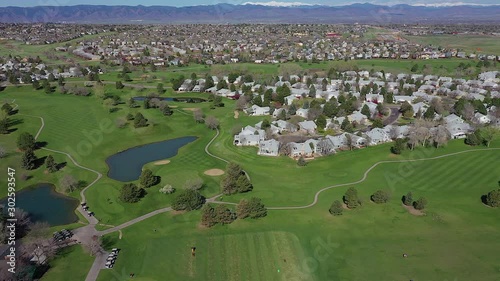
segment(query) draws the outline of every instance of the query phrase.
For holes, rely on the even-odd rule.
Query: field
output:
[[[440,46],[446,48],[454,48],[461,49],[467,52],[474,53],[500,55],[500,37],[495,36],[467,35],[429,35],[427,36],[406,36],[404,37],[413,43],[417,43],[427,45]]]
[[[84,280],[87,274],[87,270],[92,265],[93,259],[89,254],[84,252],[83,247],[79,245],[75,245],[63,249],[57,254],[56,259],[52,260],[49,264],[50,270],[39,280],[46,281],[59,281],[68,280],[67,274],[71,273],[71,280]]]
[[[0,144],[12,153],[0,163],[0,169],[19,166],[20,156],[15,147],[17,134],[26,131],[36,134],[42,122],[34,115],[43,117],[45,125],[39,138],[49,148],[70,153],[78,163],[106,175],[108,169],[104,161],[110,155],[134,146],[184,136],[198,136],[197,140],[182,148],[168,165],[147,164],[162,180],[159,185],[148,189],[146,197],[136,204],[123,203],[117,198],[121,184],[105,176],[86,192],[87,201],[101,223],[117,225],[157,209],[169,206],[174,195],[159,194],[158,189],[168,183],[180,190],[187,179],[199,176],[207,184],[201,193],[208,198],[219,193],[219,177],[208,177],[202,172],[213,168],[224,169],[225,163],[207,155],[204,150],[216,133],[193,121],[192,108],[201,108],[206,115],[213,115],[221,121],[220,134],[208,150],[218,156],[239,163],[250,175],[254,188],[250,193],[223,197],[223,201],[237,203],[241,198],[258,197],[269,207],[305,206],[312,202],[316,193],[326,187],[359,181],[367,170],[379,161],[399,161],[428,158],[437,158],[423,161],[382,163],[368,173],[366,180],[353,185],[332,188],[321,193],[317,204],[309,208],[293,210],[269,210],[266,218],[255,220],[239,220],[231,224],[207,229],[199,226],[200,212],[160,214],[124,229],[120,240],[116,232],[104,237],[106,249],[117,247],[122,249],[114,269],[101,271],[98,280],[122,280],[135,273],[134,280],[156,280],[168,278],[175,280],[486,280],[498,280],[500,269],[497,259],[500,236],[500,218],[498,209],[488,208],[481,203],[481,196],[497,187],[500,171],[500,150],[487,150],[483,147],[468,147],[461,141],[451,141],[444,149],[420,148],[396,156],[389,153],[390,143],[313,160],[305,167],[298,167],[295,161],[285,157],[261,157],[256,155],[256,148],[240,148],[232,145],[232,128],[260,122],[264,117],[249,117],[242,113],[238,119],[233,118],[234,101],[224,100],[225,107],[210,109],[210,103],[188,104],[171,102],[175,114],[169,117],[162,116],[158,110],[132,109],[123,104],[112,114],[97,96],[83,97],[36,92],[30,87],[9,87],[0,93],[0,101],[16,101],[20,112],[12,117],[18,120],[13,134],[0,136]],[[92,260],[81,249],[72,247],[52,262],[53,266],[43,280],[83,280]],[[63,171],[48,175],[40,168],[32,172],[18,171],[32,175],[31,179],[18,183],[19,190],[40,181],[55,183],[58,188],[58,180],[65,174],[70,174],[88,183],[95,179],[95,174],[78,168],[63,155],[53,154],[57,162],[68,162]],[[356,186],[364,202],[361,208],[344,212],[344,216],[334,217],[327,212],[333,200],[340,200],[349,186]],[[411,190],[415,197],[425,196],[430,202],[424,216],[419,217],[409,214],[401,205],[401,196]],[[141,111],[152,125],[136,130],[131,126],[120,129],[115,126],[116,120]],[[369,68],[410,69],[412,61],[358,61]],[[117,94],[125,101],[134,96],[145,95],[155,90],[115,89],[114,85],[106,85],[106,92]],[[392,196],[389,203],[380,205],[369,202],[370,195],[379,188],[389,191]],[[444,65],[451,71],[460,60],[418,62]],[[262,75],[278,74],[278,65],[267,65],[261,69]],[[299,64],[305,69],[327,69],[331,64]],[[181,70],[186,77],[192,70],[201,73],[210,71],[203,66]],[[169,70],[157,74],[166,77],[179,74]],[[174,94],[170,92],[164,95],[182,96],[193,95],[207,97],[206,94]],[[490,148],[500,148],[500,140],[497,135]],[[37,157],[47,156],[46,150],[36,150]],[[117,73],[111,73],[105,78],[112,81]],[[191,257],[191,247],[196,247],[196,257]],[[79,198],[78,191],[68,195]],[[0,184],[5,186],[5,179],[0,177]],[[258,66],[242,64],[249,69]],[[0,197],[6,196],[3,188]]]

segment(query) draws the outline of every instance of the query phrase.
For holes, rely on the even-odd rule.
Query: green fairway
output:
[[[461,49],[467,52],[474,53],[500,55],[500,37],[496,36],[478,35],[429,35],[427,36],[405,36],[409,41],[413,43],[417,43],[425,45],[432,45],[438,47]]]
[[[49,269],[43,276],[40,280],[45,281],[63,281],[71,279],[72,280],[84,280],[93,261],[93,257],[88,254],[84,252],[83,248],[79,245],[75,245],[63,249],[59,251],[54,259],[49,262]]]

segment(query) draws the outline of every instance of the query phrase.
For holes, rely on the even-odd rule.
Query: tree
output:
[[[162,83],[158,83],[157,88],[158,93],[161,94],[165,92],[165,91],[164,87]]]
[[[306,166],[307,164],[307,163],[303,157],[302,156],[300,157],[299,158],[297,162],[297,165],[300,166]]]
[[[315,87],[316,86],[312,85],[310,87],[308,96],[311,98],[315,98],[316,96],[316,92],[317,92]]]
[[[338,200],[335,200],[332,204],[329,210],[330,214],[337,216],[342,215],[343,209],[342,203]]]
[[[13,110],[13,108],[10,104],[6,103],[4,103],[1,108],[1,111],[5,113],[7,115],[11,115]]]
[[[204,183],[202,179],[198,177],[190,179],[185,182],[184,187],[186,189],[199,190],[204,187]]]
[[[367,117],[367,118],[371,118],[371,113],[369,108],[367,104],[366,104],[362,107],[361,112],[361,113]]]
[[[194,120],[198,123],[203,123],[204,121],[204,117],[203,113],[201,109],[198,108],[193,111],[193,116]]]
[[[417,210],[423,210],[427,204],[428,203],[426,198],[422,197],[420,197],[417,201],[413,202],[413,207]]]
[[[140,186],[144,188],[148,188],[157,184],[158,182],[158,180],[156,176],[155,177],[152,171],[148,169],[143,169],[139,178],[140,184]]]
[[[72,176],[68,174],[67,174],[63,176],[60,181],[59,180],[60,185],[65,192],[70,193],[76,190],[79,186],[79,184],[77,180]]]
[[[18,148],[22,151],[33,150],[35,149],[36,144],[35,142],[35,138],[31,134],[27,132],[24,132],[19,135],[19,136],[16,143]]]
[[[158,192],[166,194],[171,194],[175,192],[175,188],[173,187],[169,184],[168,184],[158,190],[160,191]]]
[[[129,203],[135,203],[137,202],[143,197],[144,193],[144,189],[140,188],[136,185],[132,183],[128,183],[123,185],[121,190],[120,192],[119,199],[124,202]]]
[[[2,146],[0,146],[0,159],[5,157],[7,156],[7,152],[5,148]]]
[[[406,145],[406,141],[403,139],[397,138],[399,139],[395,139],[394,143],[390,150],[391,150],[392,153],[395,154],[399,155],[405,149]]]
[[[240,219],[244,219],[248,217],[255,219],[256,218],[265,217],[267,214],[267,210],[263,203],[262,203],[260,198],[253,197],[248,200],[249,199],[244,199],[240,200],[240,201],[236,207],[236,213],[238,218]]]
[[[494,139],[495,135],[498,131],[499,130],[493,127],[489,126],[487,127],[486,127],[479,129],[479,135],[481,138],[483,143],[488,147],[489,147],[492,140]]]
[[[201,219],[201,224],[207,227],[211,227],[215,225],[217,223],[215,214],[214,209],[210,204],[205,204],[201,209],[201,214],[202,212]]]
[[[3,118],[0,117],[0,134],[8,134],[9,132],[9,119],[7,117]]]
[[[343,199],[344,199],[344,203],[346,204],[348,208],[352,209],[356,208],[360,205],[360,201],[358,197],[357,191],[354,187],[350,187],[346,192]]]
[[[325,115],[321,114],[322,115],[319,115],[315,122],[316,124],[318,129],[322,131],[326,127],[327,121]]]
[[[378,204],[385,203],[389,200],[389,193],[383,190],[378,190],[372,195],[371,196],[371,200],[376,203]]]
[[[163,115],[167,116],[171,116],[173,113],[172,109],[169,106],[166,102],[162,101],[159,107],[159,108]]]
[[[377,118],[374,119],[372,123],[372,127],[375,128],[383,128],[384,126],[382,119],[377,117]]]
[[[483,143],[483,140],[480,134],[479,135],[479,130],[476,130],[475,132],[468,134],[464,140],[464,143],[468,145],[475,146],[479,145]]]
[[[56,164],[52,155],[48,155],[46,159],[45,158],[45,163],[47,170],[51,173],[56,172],[57,170],[57,164]]]
[[[225,206],[221,204],[218,204],[214,209],[215,218],[217,223],[219,223],[223,225],[225,224],[229,224],[234,221],[235,217],[234,213],[232,213],[230,209],[229,209]]]
[[[498,190],[493,190],[489,192],[486,196],[485,202],[488,206],[493,207],[500,207],[500,189],[496,189]]]
[[[228,195],[238,193],[250,191],[253,188],[245,173],[238,164],[231,162],[227,165],[226,172],[221,181],[221,188],[223,193]]]
[[[123,89],[125,87],[123,83],[121,81],[117,81],[115,84],[115,88],[118,89]]]
[[[195,210],[201,208],[204,203],[205,199],[204,198],[199,192],[195,190],[185,189],[175,198],[174,199],[172,203],[172,209],[179,211],[182,210],[188,211]]]
[[[21,159],[21,167],[27,170],[33,170],[35,167],[36,161],[37,159],[33,151],[34,150],[29,149],[25,151],[24,152]]]
[[[219,124],[219,120],[213,116],[209,116],[205,118],[205,123],[208,128],[212,130],[214,130],[218,128],[220,123]]]
[[[64,86],[65,82],[65,80],[63,76],[61,75],[59,75],[58,80],[58,85],[60,86]]]
[[[414,64],[411,69],[410,71],[413,72],[417,72],[418,70],[418,64]]]
[[[403,197],[403,201],[404,205],[409,206],[411,206],[413,202],[413,196],[411,191],[409,192],[404,196]]]
[[[135,128],[146,127],[148,125],[147,122],[148,120],[139,112],[135,114],[134,121],[134,126]]]
[[[402,113],[405,118],[410,118],[414,116],[414,112],[413,108],[408,102],[404,102],[401,106],[400,108],[400,112]]]

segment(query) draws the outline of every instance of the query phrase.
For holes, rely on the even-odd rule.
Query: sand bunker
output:
[[[239,111],[234,111],[234,118],[237,119],[239,118]]]
[[[155,165],[165,165],[170,163],[170,160],[161,160],[163,161],[158,161],[153,164]]]
[[[219,169],[209,169],[204,172],[205,175],[212,176],[219,176],[224,174],[225,172],[223,170]]]

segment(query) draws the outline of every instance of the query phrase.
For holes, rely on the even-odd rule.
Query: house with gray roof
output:
[[[280,144],[277,140],[273,139],[268,140],[262,141],[259,144],[259,148],[258,155],[271,156],[278,156],[279,154],[279,150]]]
[[[375,128],[365,133],[368,138],[367,138],[369,141],[368,145],[376,145],[387,142],[390,142],[391,140],[388,134],[384,129],[380,128]]]
[[[258,146],[260,142],[265,140],[265,131],[260,129],[255,128],[251,126],[245,126],[240,133],[234,136],[234,138],[233,143],[238,146]]]
[[[298,123],[300,130],[304,132],[309,134],[313,134],[316,132],[317,126],[314,121],[303,121]]]

